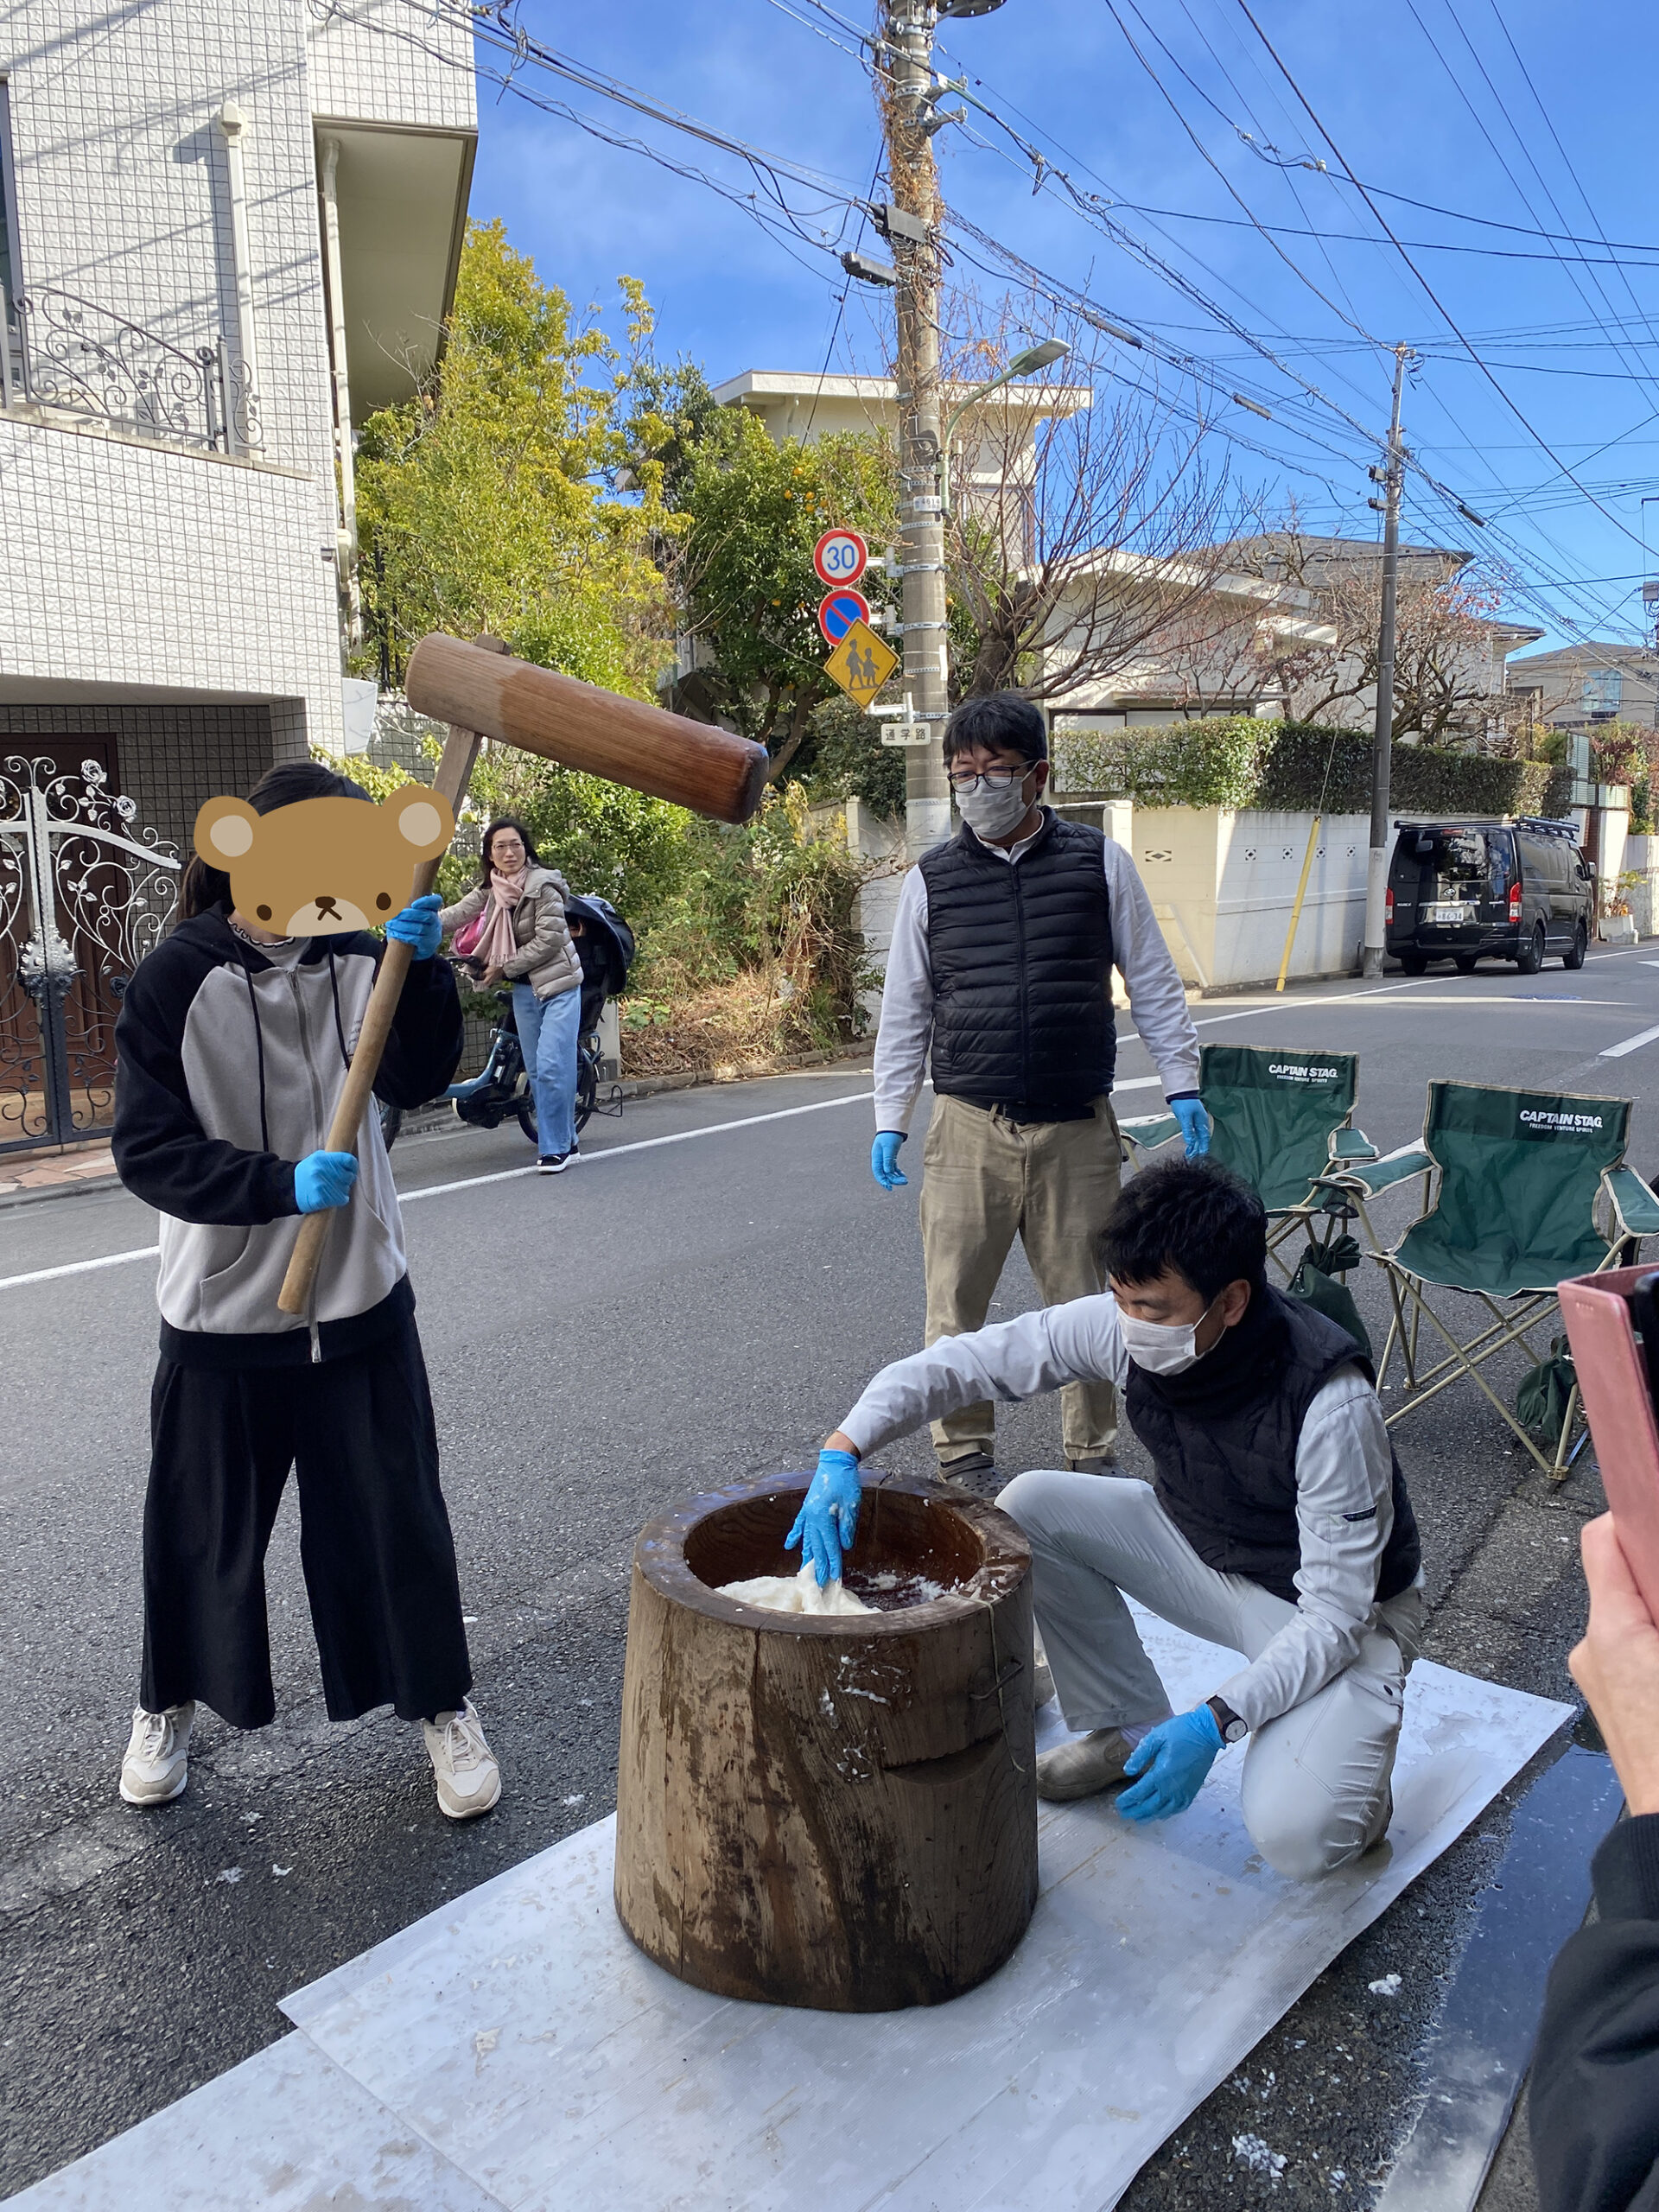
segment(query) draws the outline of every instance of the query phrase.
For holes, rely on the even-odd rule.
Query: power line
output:
[[[1527,212],[1537,220],[1537,213],[1516,173],[1497,143],[1444,53],[1426,24],[1414,0],[1405,0],[1408,10]],[[1620,352],[1618,340],[1608,330],[1570,261],[1556,246],[1553,253],[1591,314],[1604,330],[1615,353],[1637,380],[1652,381],[1637,358],[1633,367],[1630,359]],[[1514,132],[1514,125],[1482,60],[1447,0],[1446,13],[1465,45],[1483,79]],[[1515,131],[1522,151],[1556,213],[1561,213],[1529,149]],[[1605,308],[1611,308],[1598,277],[1591,276]]]
[[[757,221],[804,268],[791,241],[804,243],[821,253],[834,254],[855,213],[862,217],[869,204],[842,187],[848,183],[711,128],[601,72],[592,70],[525,37],[508,19],[512,10],[499,6],[488,14],[464,11],[477,38],[512,55],[512,67],[500,70],[479,63],[485,78],[607,144],[643,156],[671,173],[708,188]],[[1084,193],[983,102],[974,102],[1010,137],[1037,170],[1039,188],[1050,175],[1065,187],[1069,200],[1085,216],[1243,341],[1375,451],[1379,441],[1372,431],[1288,365],[1246,327],[1122,225],[1113,222],[1094,194]],[[760,191],[745,194],[694,165],[677,161],[646,140],[618,135],[565,103],[536,92],[524,85],[519,73],[528,61],[738,158],[749,168]],[[1352,503],[1314,464],[1264,446],[1201,416],[1201,426],[1273,463],[1325,486],[1338,512],[1352,512]],[[1294,435],[1350,468],[1357,466],[1353,455],[1330,446],[1294,417],[1280,399],[1275,414]],[[376,27],[452,67],[467,67],[455,55],[382,20]],[[1213,374],[1213,365],[1179,353],[1167,365],[1201,379]],[[808,212],[790,204],[785,184],[810,190],[822,204]],[[1414,468],[1451,507],[1465,513],[1457,497],[1417,466]],[[838,230],[809,229],[813,215],[839,210]],[[996,256],[1020,265],[1021,258],[982,232],[978,236]],[[1096,315],[1100,312],[1077,287],[1064,289]],[[1052,297],[1058,281],[1034,273]],[[817,0],[802,0],[818,12],[831,15]],[[459,0],[437,0],[460,16]],[[1557,615],[1556,626],[1569,630],[1573,625]],[[428,15],[419,0],[408,0],[410,7]],[[1459,342],[1470,352],[1469,341],[1453,327]],[[1159,393],[1156,401],[1167,409],[1173,403]],[[860,33],[860,44],[872,44]]]
[[[1183,128],[1192,144],[1218,179],[1252,226],[1296,277],[1327,308],[1360,336],[1379,348],[1382,343],[1351,315],[1344,313],[1281,247],[1268,228],[1262,224],[1205,147],[1128,29],[1114,0],[1104,0],[1104,4],[1130,49]],[[1145,17],[1135,0],[1126,0],[1143,28],[1189,84],[1205,96]]]
[[[1463,332],[1365,190],[1251,11],[1247,0],[1236,0],[1238,5],[1310,118],[1339,163],[1348,181],[1361,194],[1376,220],[1453,334],[1507,408],[1562,474],[1577,485],[1578,479],[1505,390]],[[1642,539],[1591,493],[1584,495],[1620,533],[1639,545]]]

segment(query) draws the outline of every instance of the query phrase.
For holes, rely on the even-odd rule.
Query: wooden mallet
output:
[[[766,787],[767,753],[759,744],[517,659],[497,640],[465,641],[435,632],[420,640],[408,663],[405,695],[412,710],[450,725],[435,783],[458,820],[481,739],[489,738],[735,824],[748,820],[758,809]],[[411,958],[410,947],[389,939],[327,1135],[327,1150],[353,1150]],[[277,1302],[282,1312],[296,1317],[307,1313],[333,1209],[304,1217]],[[439,860],[416,867],[410,899],[429,893],[436,881]]]

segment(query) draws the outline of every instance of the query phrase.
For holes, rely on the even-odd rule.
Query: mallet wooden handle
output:
[[[343,1153],[354,1148],[412,958],[412,948],[394,939],[388,939],[327,1138],[327,1149]],[[297,1317],[308,1313],[316,1273],[334,1209],[327,1209],[304,1216],[277,1301],[280,1312]],[[452,727],[435,783],[458,817],[480,742],[476,733]],[[429,893],[436,880],[441,859],[418,864],[414,873],[411,899]]]

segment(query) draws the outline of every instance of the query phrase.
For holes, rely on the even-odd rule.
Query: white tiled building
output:
[[[454,14],[403,0],[159,0],[114,10],[84,0],[16,0],[0,16],[0,285],[7,298],[0,372],[0,754],[99,759],[147,823],[181,843],[205,796],[244,788],[268,765],[342,735],[341,633],[353,537],[340,480],[336,392],[354,420],[410,391],[432,368],[461,243],[476,128],[469,29]]]

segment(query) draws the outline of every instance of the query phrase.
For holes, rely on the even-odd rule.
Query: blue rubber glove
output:
[[[1179,1123],[1185,1147],[1185,1157],[1189,1160],[1206,1154],[1210,1147],[1210,1120],[1198,1097],[1177,1097],[1168,1102],[1170,1109]]]
[[[299,1211],[303,1214],[344,1206],[349,1201],[359,1168],[355,1154],[318,1150],[304,1157],[294,1169],[295,1193]]]
[[[820,1453],[818,1465],[801,1510],[785,1540],[785,1548],[803,1548],[803,1565],[814,1565],[819,1586],[842,1578],[843,1550],[850,1550],[855,1535],[861,1495],[858,1462],[852,1453],[826,1447]]]
[[[871,1157],[871,1171],[879,1185],[887,1191],[907,1184],[907,1178],[897,1166],[898,1153],[906,1141],[906,1133],[895,1131],[881,1131],[874,1138]]]
[[[1193,1802],[1224,1743],[1214,1715],[1207,1703],[1156,1726],[1141,1740],[1126,1764],[1126,1774],[1141,1778],[1117,1797],[1117,1811],[1126,1819],[1142,1822],[1170,1817],[1185,1810]]]
[[[388,938],[410,945],[414,961],[429,960],[438,951],[442,933],[438,915],[443,902],[440,895],[435,893],[423,895],[389,920],[385,926]]]

